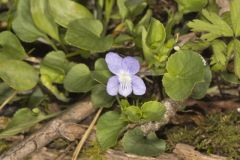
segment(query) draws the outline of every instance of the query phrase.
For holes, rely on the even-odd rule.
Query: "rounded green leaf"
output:
[[[101,84],[96,85],[92,90],[91,99],[91,100],[94,105],[95,106],[97,107],[108,108],[112,107],[114,100],[115,102],[115,97],[113,97],[107,94],[106,90],[106,86]]]
[[[107,82],[111,75],[112,75],[108,68],[106,63],[104,59],[103,58],[99,58],[95,63],[95,69],[92,73],[92,75],[93,79],[100,83],[105,84],[107,84]]]
[[[142,115],[144,120],[153,121],[159,121],[163,118],[166,111],[166,107],[161,103],[156,101],[150,101],[145,103],[144,103],[141,108],[142,110]]]
[[[78,3],[71,0],[48,0],[50,8],[51,13],[56,22],[60,25],[64,27],[67,27],[70,22],[77,19],[86,18],[91,18],[93,17],[89,10],[82,5]]]
[[[207,66],[204,71],[204,81],[196,84],[192,92],[191,98],[192,97],[196,99],[200,99],[204,97],[210,85],[212,78],[212,73],[209,67],[210,66]]]
[[[19,40],[17,38],[12,32],[8,31],[5,31],[0,33],[0,61],[3,60],[17,59],[18,60],[24,59],[27,55]]]
[[[36,86],[37,82],[38,84],[38,79],[39,79],[37,71],[30,65],[24,62],[17,60],[8,60],[0,63],[0,77],[11,87],[16,90],[22,91],[31,89]]]
[[[91,19],[79,19],[74,21],[69,24],[65,39],[69,44],[79,48],[93,52],[103,52],[109,50],[112,46],[113,40],[112,36],[110,36],[102,37],[101,34],[103,30],[103,26],[101,22],[99,20]]]
[[[118,136],[120,135],[121,131],[127,124],[122,118],[121,120],[121,115],[116,112],[112,111],[111,111],[104,114],[100,117],[96,126],[96,136],[99,143],[102,148],[103,149],[105,150],[116,145],[117,143]]]
[[[36,40],[40,37],[42,37],[46,36],[46,35],[36,28],[32,19],[30,8],[30,0],[18,0],[17,7],[16,16],[13,20],[12,25],[13,29],[16,33],[19,38],[23,41],[28,42],[32,42]]]
[[[207,5],[208,1],[209,0],[190,0],[192,1],[186,0],[175,0],[178,4],[178,9],[184,13],[195,12],[201,11],[203,7]]]
[[[42,31],[46,33],[56,40],[58,40],[59,42],[58,28],[57,24],[54,22],[53,18],[49,13],[48,4],[48,0],[31,0],[31,12],[33,20],[36,26]]]
[[[166,34],[165,29],[163,25],[159,20],[152,18],[147,32],[146,42],[149,47],[149,48],[154,49],[161,47],[161,46],[164,42],[166,37]]]
[[[139,155],[142,156],[158,156],[160,153],[164,152],[166,148],[166,144],[164,140],[158,139],[155,133],[151,133],[146,137],[142,131],[138,128],[134,128],[136,129],[130,130],[123,136],[122,143],[125,152],[126,152]]]
[[[186,50],[181,51],[177,52],[170,57],[167,63],[166,70],[167,68],[167,73],[164,74],[163,79],[163,85],[167,94],[173,99],[176,100],[183,100],[187,98],[191,95],[193,89],[196,83],[202,82],[204,79],[204,71],[205,67],[204,65],[203,58],[197,53],[192,51]]]
[[[64,87],[67,91],[74,92],[87,92],[91,90],[95,84],[91,76],[91,73],[88,67],[84,64],[78,64],[74,66],[69,70],[69,71],[66,76],[64,80]]]
[[[136,106],[129,106],[124,109],[124,113],[126,114],[128,119],[130,119],[128,120],[132,122],[136,122],[140,121],[140,120],[142,116],[142,112],[140,108]]]

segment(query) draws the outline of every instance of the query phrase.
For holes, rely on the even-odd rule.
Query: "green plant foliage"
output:
[[[12,88],[11,88],[5,83],[0,83],[0,103],[2,104],[5,100],[6,99],[15,92],[14,91]]]
[[[115,97],[109,96],[106,91],[106,86],[102,84],[99,84],[97,85],[93,88],[92,89],[91,96],[91,100],[94,106],[99,107],[108,108],[112,107],[113,104],[115,100]]]
[[[212,55],[211,60],[212,70],[215,71],[224,71],[226,68],[228,61],[226,53],[227,53],[227,47],[225,43],[224,42],[219,40],[216,40],[212,42],[213,56]]]
[[[57,98],[63,101],[68,101],[68,100],[64,94],[65,93],[60,92],[56,86],[55,87],[54,83],[63,84],[64,79],[67,72],[74,64],[75,63],[70,63],[66,58],[65,53],[61,51],[55,51],[51,52],[46,55],[41,63],[40,70],[41,80],[42,84],[52,92],[52,94],[56,96],[56,98]]]
[[[232,73],[224,72],[221,74],[221,78],[227,82],[228,82],[235,84],[240,84],[240,81],[236,75]]]
[[[234,41],[234,45],[235,49],[234,47],[234,54],[235,52],[234,57],[234,71],[236,76],[240,79],[240,41],[236,39]]]
[[[211,41],[219,37],[232,37],[233,35],[233,31],[229,25],[220,17],[215,13],[214,12],[210,12],[206,10],[203,10],[202,12],[203,16],[207,19],[205,21],[196,19],[188,23],[188,25],[191,29],[192,31],[197,32],[208,32],[203,34],[202,34],[201,38],[205,40]]]
[[[30,0],[18,0],[16,15],[13,20],[12,25],[14,31],[21,40],[27,42],[31,42],[36,41],[39,37],[43,37],[47,36],[38,29],[36,27],[34,23],[31,15]]]
[[[163,25],[159,20],[152,18],[148,29],[147,32],[148,33],[146,37],[146,44],[147,44],[149,48],[153,49],[157,49],[159,47],[164,43],[166,36],[166,34],[165,29]]]
[[[38,77],[38,72],[30,65],[24,62],[17,60],[7,60],[5,61],[0,63],[0,75],[1,79],[11,87],[16,90],[21,91],[32,89],[34,87],[35,87],[38,82],[39,78]]]
[[[117,144],[117,140],[120,134],[123,129],[127,124],[127,122],[122,119],[120,114],[117,114],[119,113],[113,111],[109,111],[101,116],[96,126],[97,130],[96,133],[97,139],[99,143],[103,150],[105,150],[116,145]]]
[[[50,8],[50,12],[56,22],[60,25],[67,28],[69,23],[77,19],[86,18],[91,18],[93,17],[89,10],[82,5],[78,3],[71,0],[48,0],[48,1]]]
[[[187,13],[194,12],[198,12],[202,10],[202,8],[203,8],[207,5],[208,1],[209,0],[190,0],[192,1],[186,0],[175,0],[178,4],[178,10],[181,12],[185,14]]]
[[[40,111],[38,110],[40,109],[35,108],[35,111],[39,111],[37,113],[32,111],[28,108],[21,108],[16,112],[11,120],[8,124],[4,131],[0,132],[0,137],[1,139],[4,138],[18,134],[18,133],[26,131],[28,129],[38,123],[42,121],[53,117],[57,115],[56,114],[46,115]]]
[[[233,31],[234,29],[235,36],[240,36],[240,23],[239,19],[240,11],[240,1],[238,0],[231,0],[230,8],[230,12],[232,25]]]
[[[102,84],[105,84],[106,85],[108,80],[111,76],[112,75],[108,68],[106,63],[104,59],[102,58],[98,58],[100,59],[96,60],[94,67],[95,70],[92,73],[92,75],[93,79]]]
[[[195,99],[200,99],[204,97],[207,92],[208,89],[212,80],[212,74],[209,66],[206,66],[204,70],[204,81],[196,84],[192,92],[191,98],[192,96]]]
[[[165,106],[161,103],[156,101],[150,101],[145,103],[141,106],[143,119],[150,121],[159,121],[163,118],[166,111],[166,110]]]
[[[31,12],[33,20],[35,24],[38,28],[40,30],[46,33],[56,40],[58,40],[59,42],[58,27],[56,23],[55,23],[53,18],[49,13],[48,7],[49,8],[48,4],[48,0],[31,0]]]
[[[124,111],[124,115],[125,113],[127,117],[130,122],[139,122],[142,117],[142,110],[137,106],[126,106],[128,107],[123,107],[125,108]]]
[[[64,87],[67,91],[74,92],[87,92],[91,90],[94,86],[96,84],[94,80],[91,77],[91,73],[88,67],[84,64],[77,64],[71,68],[68,72],[64,80]]]
[[[122,142],[123,148],[125,152],[131,153],[143,156],[158,156],[160,153],[165,151],[166,145],[165,141],[157,138],[156,134],[154,133],[150,133],[146,138],[144,135],[142,131],[138,128],[132,130],[130,130],[125,134],[122,140]]]
[[[12,59],[21,60],[27,57],[27,55],[24,49],[21,44],[17,38],[12,32],[8,31],[4,31],[0,33],[0,61],[4,60],[8,60]]]
[[[109,50],[111,48],[113,41],[113,39],[111,35],[107,36],[103,36],[101,35],[103,31],[103,27],[102,23],[98,20],[94,19],[79,19],[74,21],[69,24],[65,39],[68,43],[79,48],[93,52],[101,52]]]
[[[204,63],[202,57],[198,53],[191,51],[184,50],[182,51],[177,52],[171,56],[168,60],[166,68],[168,72],[164,74],[163,79],[163,85],[167,94],[173,99],[182,101],[190,96],[194,87],[197,83],[202,82],[204,79],[204,67],[205,69]]]

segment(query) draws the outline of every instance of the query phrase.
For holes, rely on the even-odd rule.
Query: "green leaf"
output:
[[[119,10],[119,14],[120,14],[122,19],[125,19],[128,15],[128,9],[125,4],[126,0],[117,0],[117,5]]]
[[[21,108],[15,113],[12,119],[4,130],[5,131],[0,132],[0,137],[1,139],[4,138],[18,134],[18,133],[26,131],[28,129],[38,123],[42,121],[53,117],[57,115],[56,114],[46,115],[45,114],[41,112],[37,113],[32,112],[29,108]]]
[[[127,0],[125,3],[126,7],[128,8],[129,14],[131,17],[136,17],[143,12],[146,7],[147,7],[147,3],[146,0]]]
[[[33,20],[35,24],[38,28],[40,30],[46,33],[56,40],[58,40],[59,42],[58,27],[56,23],[55,23],[53,18],[49,13],[49,11],[48,0],[31,0],[31,12]]]
[[[50,52],[46,55],[41,63],[40,67],[41,81],[44,86],[58,99],[62,101],[66,102],[69,100],[63,93],[58,90],[57,86],[54,85],[54,83],[63,84],[64,79],[67,72],[74,64],[69,62],[66,58],[65,53],[61,51],[54,51]]]
[[[166,107],[161,103],[156,101],[148,101],[150,102],[145,102],[142,106],[141,108],[142,110],[143,119],[150,121],[159,121],[163,118],[166,111]]]
[[[91,73],[88,67],[84,64],[78,64],[74,66],[69,70],[69,71],[66,76],[64,80],[64,87],[67,91],[74,92],[87,92],[91,90],[96,83],[94,81],[91,76]]]
[[[204,82],[197,83],[194,88],[192,92],[192,95],[191,96],[196,99],[200,99],[204,97],[207,92],[208,89],[210,85],[212,78],[212,74],[210,69],[209,66],[207,66],[205,67],[204,76]]]
[[[48,0],[50,8],[51,13],[57,23],[62,26],[67,28],[68,24],[73,21],[77,19],[86,18],[93,18],[93,17],[89,10],[82,5],[78,3],[71,0]]]
[[[0,63],[0,77],[11,87],[16,90],[18,90],[20,91],[32,89],[34,87],[35,87],[38,82],[38,74],[36,70],[30,65],[24,62],[17,60],[7,60],[5,61]]]
[[[123,136],[122,143],[125,152],[126,152],[139,155],[142,156],[158,156],[160,153],[164,152],[166,148],[166,144],[164,140],[158,139],[155,133],[150,133],[146,138],[143,133],[139,128],[134,128],[136,129],[130,130]]]
[[[236,39],[234,41],[235,46],[235,50],[233,51],[235,51],[234,60],[234,71],[238,78],[240,79],[240,41]]]
[[[236,36],[240,36],[240,23],[239,19],[240,11],[240,1],[238,0],[231,0],[230,11],[232,25],[235,35]]]
[[[190,0],[192,1],[186,0],[175,0],[178,4],[178,10],[184,13],[184,14],[192,12],[198,12],[202,10],[202,8],[203,8],[208,4],[208,0]]]
[[[188,23],[188,25],[191,29],[192,31],[197,32],[207,32],[200,37],[203,39],[207,39],[205,40],[211,41],[219,37],[231,37],[233,36],[233,32],[230,26],[215,13],[213,12],[208,12],[207,10],[203,10],[202,13],[204,17],[205,17],[207,21],[200,20],[196,19],[191,22]]]
[[[2,82],[0,84],[0,104],[1,104],[10,96],[14,93],[14,90],[7,85],[6,83]]]
[[[142,112],[140,108],[136,106],[129,106],[124,109],[124,113],[125,113],[129,121],[133,122],[137,122],[140,121],[140,120],[142,116]]]
[[[70,69],[71,65],[66,58],[65,53],[61,51],[54,51],[50,52],[46,55],[41,63],[40,70],[40,74],[42,75],[46,75],[50,78],[52,82],[57,83],[58,83],[62,84],[65,76],[66,72]]]
[[[40,37],[42,37],[47,36],[35,27],[37,26],[35,26],[31,16],[30,5],[30,0],[18,0],[16,15],[13,20],[12,25],[13,29],[16,33],[19,38],[23,41],[28,42],[32,42],[36,40]]]
[[[196,84],[203,81],[204,77],[204,67],[205,69],[204,63],[202,57],[198,53],[188,50],[184,50],[177,52],[170,57],[167,63],[166,70],[167,68],[167,73],[164,74],[163,79],[163,85],[167,94],[171,98],[175,100],[183,100],[187,98],[191,95],[193,89]]]
[[[212,66],[212,70],[215,71],[224,71],[226,69],[227,63],[228,62],[226,54],[227,50],[227,46],[226,45],[223,41],[219,40],[214,40],[212,43],[213,54],[211,58],[211,63],[210,63]]]
[[[65,95],[63,92],[59,91],[56,85],[54,85],[52,80],[50,76],[45,74],[43,75],[41,75],[40,79],[42,83],[55,97],[60,100],[64,102],[68,102],[69,100]]]
[[[96,126],[96,133],[97,139],[101,147],[105,150],[116,145],[117,144],[117,140],[122,130],[127,124],[126,122],[121,119],[121,115],[116,112],[112,111],[111,111],[104,114],[100,117]]]
[[[105,108],[109,108],[112,107],[113,104],[115,100],[115,97],[113,97],[107,94],[106,90],[106,86],[101,84],[99,84],[95,86],[92,90],[91,96],[91,100],[94,106],[99,107]]]
[[[92,73],[92,75],[93,79],[100,83],[101,83],[106,85],[108,80],[111,76],[112,75],[107,66],[105,59],[101,58],[99,58],[95,63],[95,69]]]
[[[240,84],[240,81],[236,75],[231,73],[226,72],[222,72],[224,73],[221,73],[221,78],[226,81],[234,84]]]
[[[69,24],[65,39],[69,44],[79,48],[93,52],[103,52],[109,50],[112,46],[113,40],[112,36],[107,36],[105,37],[101,36],[102,30],[103,32],[103,27],[102,23],[98,20],[92,19],[79,19],[74,21]]]
[[[8,31],[4,31],[0,33],[0,61],[4,60],[8,60],[12,59],[21,60],[27,57],[27,55],[24,49],[21,44],[17,38],[12,32]]]
[[[162,47],[160,46],[164,43],[166,36],[166,34],[165,29],[162,23],[158,20],[154,18],[152,18],[147,32],[146,42],[149,47],[149,48],[154,49],[158,49],[156,48]]]

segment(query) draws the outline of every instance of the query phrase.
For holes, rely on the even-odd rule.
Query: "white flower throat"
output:
[[[118,73],[118,77],[120,84],[120,86],[124,89],[128,89],[126,88],[131,87],[132,78],[130,74],[128,72],[124,71],[120,71],[119,75]]]

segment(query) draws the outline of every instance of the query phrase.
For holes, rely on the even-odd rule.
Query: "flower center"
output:
[[[127,88],[131,86],[132,79],[130,74],[128,72],[124,71],[120,71],[120,74],[119,72],[118,77],[120,84],[123,88]]]

